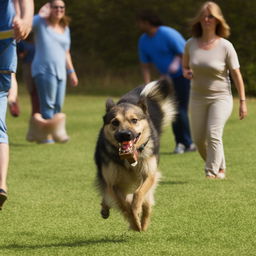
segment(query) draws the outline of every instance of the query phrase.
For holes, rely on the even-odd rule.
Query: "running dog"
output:
[[[170,125],[175,115],[175,104],[173,99],[174,95],[172,85],[169,80],[159,80],[134,89],[122,97],[116,104],[110,98],[106,102],[106,112],[103,118],[104,124],[100,131],[96,147],[95,156],[95,160],[97,167],[97,186],[102,196],[101,209],[101,214],[104,219],[109,217],[111,207],[117,207],[121,212],[129,223],[131,229],[137,231],[145,231],[148,226],[150,218],[152,205],[154,204],[154,191],[161,176],[158,168],[160,137],[163,126]]]

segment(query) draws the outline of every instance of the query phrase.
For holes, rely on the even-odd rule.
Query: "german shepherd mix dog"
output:
[[[113,206],[117,207],[128,221],[132,230],[139,231],[145,231],[149,223],[151,212],[151,208],[154,203],[154,191],[157,185],[160,175],[158,168],[160,136],[163,126],[170,125],[175,113],[175,105],[173,99],[173,90],[170,81],[166,80],[162,80],[152,82],[144,86],[138,87],[134,89],[122,97],[116,104],[110,99],[106,100],[106,113],[103,118],[104,123],[98,138],[95,155],[95,161],[98,169],[97,176],[97,184],[102,196],[101,211],[102,218],[108,218],[110,209]]]

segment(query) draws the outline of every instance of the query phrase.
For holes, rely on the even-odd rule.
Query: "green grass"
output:
[[[224,142],[228,171],[227,180],[206,180],[203,171],[203,163],[197,152],[180,155],[169,154],[174,148],[173,136],[170,128],[166,130],[162,138],[160,166],[163,178],[156,192],[156,204],[153,211],[152,221],[148,231],[143,233],[128,231],[128,225],[116,210],[112,210],[109,220],[103,220],[100,216],[100,199],[93,185],[96,172],[93,159],[94,150],[98,131],[101,125],[104,108],[105,97],[68,95],[66,99],[64,111],[68,117],[67,129],[72,139],[69,143],[62,145],[38,145],[26,142],[25,137],[29,115],[29,98],[23,94],[20,98],[22,113],[18,119],[7,115],[10,141],[10,163],[8,180],[9,190],[9,199],[0,213],[0,256],[41,255],[73,255],[201,255],[255,255],[256,211],[255,189],[256,185],[255,164],[255,154],[256,100],[252,99],[248,101],[249,115],[244,121],[239,121],[237,101],[235,101],[234,111],[225,128]]]

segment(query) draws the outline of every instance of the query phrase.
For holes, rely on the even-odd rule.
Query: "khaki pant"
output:
[[[219,98],[212,99],[191,95],[190,100],[189,106],[190,118],[190,123],[192,138],[197,147],[198,151],[205,162],[205,169],[206,175],[211,174],[209,173],[217,174],[220,169],[225,169],[226,167],[222,137],[225,124],[232,112],[233,104],[233,100],[231,95],[223,95]]]

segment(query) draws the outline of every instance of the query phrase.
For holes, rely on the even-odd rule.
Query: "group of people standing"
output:
[[[177,105],[177,117],[172,126],[176,144],[173,152],[179,154],[198,150],[205,163],[205,174],[207,178],[225,178],[226,166],[222,138],[224,126],[232,111],[233,102],[232,98],[230,76],[231,75],[237,89],[239,97],[239,116],[242,120],[247,114],[246,102],[244,85],[236,52],[232,44],[226,39],[230,33],[230,29],[224,17],[220,8],[216,3],[210,1],[204,3],[197,14],[191,22],[191,38],[186,42],[182,35],[176,30],[164,25],[160,18],[152,11],[143,11],[137,17],[138,26],[143,33],[139,39],[138,48],[144,82],[151,82],[150,65],[153,64],[162,76],[169,77],[173,82]],[[11,85],[11,74],[16,72],[16,44],[14,39],[19,40],[26,38],[32,26],[35,48],[35,53],[31,67],[31,72],[34,84],[30,86],[30,93],[33,107],[27,137],[28,141],[35,141],[41,143],[66,142],[69,138],[65,129],[65,114],[61,112],[64,100],[66,87],[66,77],[68,76],[72,86],[78,86],[78,79],[74,69],[70,52],[70,40],[69,19],[65,14],[65,3],[61,0],[52,0],[41,8],[38,15],[35,15],[32,22],[33,0],[1,0],[0,15],[5,18],[0,20],[0,31],[14,29],[14,38],[8,38],[0,41],[0,182],[0,210],[7,197],[7,188],[6,181],[9,151],[5,120],[8,91]],[[39,96],[39,101],[35,100],[35,94]]]
[[[161,74],[172,79],[176,95],[178,115],[173,124],[173,131],[175,136],[176,146],[173,153],[183,153],[198,150],[200,155],[205,163],[205,174],[207,178],[215,179],[217,178],[221,179],[225,178],[226,172],[226,167],[222,137],[225,124],[232,112],[233,102],[231,91],[230,74],[238,91],[240,105],[239,108],[239,116],[242,120],[247,114],[247,110],[244,85],[241,73],[237,54],[232,44],[226,39],[230,33],[230,28],[225,19],[219,6],[211,0],[203,4],[197,14],[192,20],[190,25],[191,29],[191,38],[186,42],[179,32],[170,27],[164,26],[162,22],[154,12],[150,11],[144,11],[138,15],[138,26],[145,33],[140,37],[139,44],[139,53],[142,66],[142,71],[145,82],[150,82],[150,77],[149,64],[153,63]]]
[[[28,36],[32,29],[33,35],[33,43],[35,47],[35,53],[31,64],[31,58],[23,68],[27,79],[28,87],[32,102],[32,112],[27,135],[27,140],[32,142],[43,143],[66,142],[70,139],[66,132],[65,125],[65,114],[61,112],[65,96],[67,75],[69,77],[71,85],[75,87],[78,85],[78,79],[72,61],[70,50],[70,36],[69,23],[70,19],[65,14],[65,3],[61,0],[52,0],[43,6],[40,10],[38,14],[33,17],[34,11],[34,2],[31,0],[4,0],[0,2],[0,13],[1,17],[0,26],[0,65],[0,211],[7,198],[7,186],[6,182],[9,158],[9,152],[7,131],[6,124],[6,113],[8,97],[12,107],[15,100],[17,88],[15,75],[17,67],[17,61],[16,42],[23,40]],[[27,52],[24,48],[21,56],[25,59]]]

